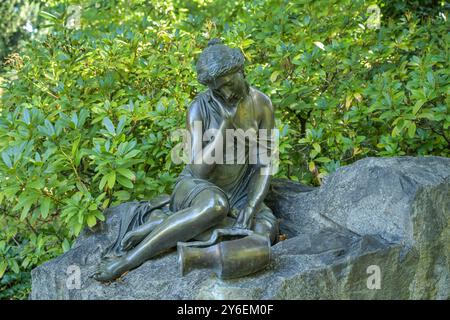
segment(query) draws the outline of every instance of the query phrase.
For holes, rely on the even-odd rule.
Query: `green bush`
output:
[[[29,39],[33,34],[32,29],[37,17],[36,17],[39,10],[39,0],[2,0],[0,3],[0,69],[2,66],[2,61],[9,53],[14,51],[19,45],[21,41]],[[28,26],[28,31],[23,27]]]
[[[448,25],[441,6],[437,6],[433,18],[419,19],[414,12],[406,11],[403,16],[392,19],[383,15],[384,2],[379,2],[382,16],[380,29],[372,29],[368,24],[371,14],[368,3],[361,1],[302,1],[298,3],[286,1],[263,1],[243,4],[239,10],[229,15],[226,9],[216,22],[217,32],[230,42],[241,46],[253,64],[249,76],[251,81],[268,93],[279,110],[278,118],[289,127],[285,140],[281,175],[307,183],[320,184],[320,179],[340,166],[368,156],[423,155],[450,156],[450,115],[448,95],[449,69],[448,45],[449,41]],[[219,27],[218,21],[233,21],[233,27],[225,25]],[[394,11],[396,2],[388,2],[388,12]]]
[[[68,249],[83,227],[94,228],[103,218],[104,208],[126,201],[148,199],[163,192],[169,193],[181,166],[174,166],[169,153],[177,142],[170,139],[171,132],[184,126],[186,107],[203,87],[196,82],[194,60],[210,38],[221,37],[225,43],[241,48],[248,60],[247,77],[251,83],[270,96],[277,109],[277,125],[281,133],[279,176],[318,185],[323,177],[340,167],[367,156],[428,155],[450,156],[450,142],[448,27],[445,8],[440,2],[418,13],[414,0],[409,8],[378,1],[382,24],[375,30],[367,23],[377,17],[368,9],[371,2],[343,0],[315,1],[170,1],[152,2],[140,0],[92,1],[49,1],[41,9],[41,35],[29,43],[6,63],[0,109],[0,298],[25,298],[29,291],[29,270]],[[70,4],[82,4],[80,28],[67,28]]]

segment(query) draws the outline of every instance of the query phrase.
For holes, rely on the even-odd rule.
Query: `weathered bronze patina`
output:
[[[111,281],[160,253],[174,247],[180,242],[210,239],[198,244],[198,249],[217,244],[218,227],[222,236],[239,236],[223,244],[220,248],[231,260],[212,263],[216,253],[206,256],[215,249],[194,251],[196,244],[179,244],[180,261],[182,269],[188,270],[197,266],[210,267],[219,275],[227,278],[245,275],[256,271],[266,265],[270,256],[267,252],[267,247],[276,240],[278,233],[278,222],[271,210],[263,202],[270,184],[272,162],[251,164],[247,159],[242,163],[218,163],[213,161],[213,151],[222,146],[223,140],[212,136],[207,142],[197,138],[193,131],[196,122],[201,122],[202,133],[209,129],[214,129],[225,137],[227,129],[257,130],[262,129],[272,130],[274,126],[274,110],[268,97],[247,83],[244,72],[244,57],[241,51],[224,45],[215,38],[201,54],[197,63],[198,81],[209,88],[197,96],[189,107],[187,115],[187,126],[192,138],[190,161],[179,176],[171,197],[162,197],[138,204],[129,212],[124,214],[118,238],[107,253],[94,276],[98,281]],[[228,156],[236,150],[225,147],[224,157]],[[248,264],[251,254],[255,255],[254,264]]]
[[[241,277],[258,271],[266,267],[270,260],[270,250],[271,244],[269,238],[265,235],[257,234],[250,230],[234,228],[236,229],[216,229],[213,233],[210,240],[206,241],[182,242],[178,242],[179,266],[181,275],[185,275],[193,269],[207,269],[212,270],[220,279],[227,279]]]

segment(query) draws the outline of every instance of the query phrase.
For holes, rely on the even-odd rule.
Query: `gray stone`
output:
[[[291,181],[274,179],[266,202],[281,221],[281,230],[288,237],[274,246],[272,262],[265,270],[251,276],[233,280],[220,280],[207,270],[197,270],[183,277],[179,275],[176,252],[172,251],[149,261],[109,285],[99,283],[89,277],[93,272],[103,250],[116,236],[120,206],[109,209],[108,220],[95,231],[85,230],[70,251],[32,270],[32,299],[401,299],[450,299],[450,159],[438,157],[399,157],[394,158],[367,158],[340,169],[326,179],[320,188],[306,187]],[[81,274],[80,289],[73,288],[75,283],[71,282],[71,265],[79,266]],[[368,289],[374,275],[369,268],[380,268],[380,289]]]

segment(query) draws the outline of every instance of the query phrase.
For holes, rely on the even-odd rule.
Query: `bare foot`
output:
[[[101,282],[109,282],[114,280],[120,277],[124,273],[128,271],[129,269],[126,263],[125,259],[119,257],[117,258],[108,258],[101,261],[97,267],[97,269],[93,276],[94,279]]]

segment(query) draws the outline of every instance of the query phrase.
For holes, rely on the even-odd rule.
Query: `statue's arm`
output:
[[[198,105],[195,101],[189,109],[187,116],[187,128],[191,136],[191,158],[189,164],[191,170],[196,177],[203,179],[207,178],[215,166],[214,159],[212,152],[217,148],[222,148],[222,143],[221,139],[213,139],[203,148],[203,131],[202,120]],[[225,129],[229,127],[229,123],[225,120],[224,120],[218,130],[224,137]],[[199,132],[195,132],[197,128]]]
[[[271,180],[272,162],[270,161],[266,163],[259,162],[258,171],[253,175],[252,180],[250,184],[250,189],[248,193],[248,206],[254,209],[258,208],[263,201],[268,191],[270,184]],[[270,100],[268,97],[264,97],[261,104],[263,111],[261,112],[261,116],[259,129],[267,129],[267,137],[271,136],[272,130],[275,126],[274,110]]]
[[[267,163],[263,163],[259,162],[258,169],[252,177],[249,186],[247,202],[246,208],[239,214],[237,222],[237,227],[249,228],[252,220],[268,192],[272,176],[271,177],[272,167],[272,162],[270,161]],[[260,105],[262,110],[260,117],[260,124],[259,129],[267,129],[267,137],[271,137],[271,130],[274,129],[275,125],[274,109],[269,98],[265,96],[262,96]]]

